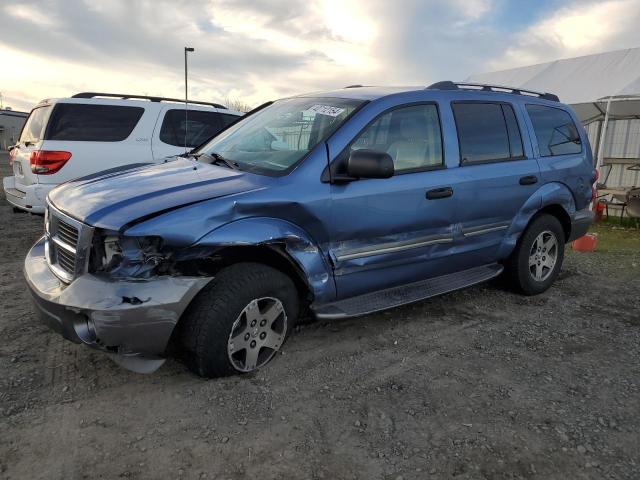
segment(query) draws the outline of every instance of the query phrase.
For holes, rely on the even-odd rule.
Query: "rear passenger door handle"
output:
[[[439,188],[430,190],[426,192],[426,198],[430,200],[434,199],[438,199],[450,197],[453,195],[453,189],[450,187]]]
[[[520,185],[532,185],[538,182],[538,178],[536,176],[532,175],[530,176],[525,176],[520,178],[519,181]]]

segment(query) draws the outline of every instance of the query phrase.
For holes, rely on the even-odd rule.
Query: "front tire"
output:
[[[505,270],[515,289],[526,295],[537,295],[547,290],[555,281],[561,269],[564,257],[565,237],[564,231],[558,219],[548,214],[541,214],[533,219],[519,240],[515,249],[505,266]]]
[[[299,307],[298,291],[289,277],[276,269],[257,263],[239,263],[221,270],[215,277],[196,297],[189,306],[178,327],[178,338],[187,366],[194,372],[203,377],[218,377],[254,371],[268,363],[277,353],[292,330],[297,319]]]

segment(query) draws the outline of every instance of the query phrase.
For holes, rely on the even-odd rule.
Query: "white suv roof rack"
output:
[[[154,102],[160,102],[164,101],[184,103],[184,99],[139,95],[125,94],[108,93],[92,92],[82,92],[74,95],[70,98],[90,98],[101,97],[127,99],[135,99],[148,100]],[[228,108],[218,103],[189,100],[187,103],[210,106],[221,109],[226,109]]]

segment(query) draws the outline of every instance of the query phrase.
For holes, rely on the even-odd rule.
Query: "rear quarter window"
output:
[[[78,141],[114,142],[125,140],[131,133],[144,113],[144,108],[140,107],[105,105],[58,103],[53,110],[45,136],[45,140]]]
[[[581,140],[576,126],[568,112],[558,108],[529,104],[526,108],[532,123],[537,140],[540,154],[542,156],[555,156],[559,155],[580,153],[582,150]]]
[[[21,143],[35,143],[41,140],[45,125],[51,109],[51,106],[44,106],[33,109],[23,127],[19,141]]]

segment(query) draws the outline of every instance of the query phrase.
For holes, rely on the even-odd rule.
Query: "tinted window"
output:
[[[222,128],[224,128],[237,120],[242,117],[236,115],[224,114],[219,114],[222,125],[221,124]]]
[[[407,107],[395,109],[381,116],[363,131],[351,145],[351,150],[364,149],[370,149],[389,153],[394,162],[394,168],[396,172],[416,170],[443,165],[442,142],[439,117],[436,105],[416,105]]]
[[[527,110],[531,119],[537,139],[541,156],[549,156],[578,153],[581,152],[581,141],[576,127],[570,115],[563,110],[556,108],[537,105],[527,105]]]
[[[188,110],[185,115],[185,109],[172,109],[167,111],[162,124],[160,134],[160,140],[165,143],[176,146],[185,147],[185,134],[186,136],[186,146],[192,148],[201,144],[218,133],[222,128],[220,120],[220,113],[194,110]]]
[[[523,148],[519,130],[512,107],[507,104],[489,103],[454,103],[453,108],[459,139],[461,159],[462,163],[470,163],[523,157]]]
[[[49,105],[44,107],[40,107],[32,110],[22,130],[19,142],[22,143],[29,142],[33,143],[37,142],[41,139],[45,124],[51,108]]]
[[[48,140],[81,141],[92,141],[113,142],[125,140],[132,132],[144,112],[144,108],[138,107],[86,104],[69,104],[61,103],[56,105],[51,116],[45,137]]]

